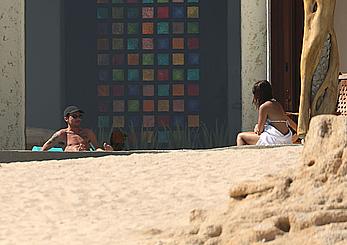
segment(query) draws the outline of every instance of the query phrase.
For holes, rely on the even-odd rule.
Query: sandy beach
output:
[[[208,150],[185,150],[154,154],[133,154],[129,156],[110,156],[98,158],[89,158],[70,160],[57,160],[37,162],[1,164],[0,173],[0,211],[0,244],[145,244],[149,231],[174,229],[189,223],[189,212],[194,209],[204,209],[208,210],[227,205],[229,199],[228,192],[231,186],[246,180],[257,180],[268,175],[275,175],[282,171],[298,167],[302,146],[289,146],[270,148],[231,148]]]

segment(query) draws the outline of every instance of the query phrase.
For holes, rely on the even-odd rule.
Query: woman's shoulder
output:
[[[270,108],[274,106],[273,101],[269,101],[271,100],[267,101],[260,105],[259,109],[263,109]]]

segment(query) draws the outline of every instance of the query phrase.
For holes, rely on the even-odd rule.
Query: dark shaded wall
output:
[[[27,13],[28,42],[29,47],[27,65],[28,72],[27,95],[28,116],[27,121],[29,126],[57,128],[61,123],[61,111],[66,105],[73,104],[80,105],[87,113],[83,124],[96,130],[97,126],[97,107],[96,86],[97,82],[96,57],[96,7],[95,0],[52,1],[36,0],[30,0]],[[200,0],[200,31],[201,75],[200,82],[201,120],[210,128],[214,128],[216,123],[228,125],[231,133],[231,139],[235,139],[236,133],[241,129],[240,60],[240,0],[232,1],[222,0],[217,2],[208,0]],[[43,109],[44,107],[44,114],[53,116],[43,120],[39,118]],[[46,91],[41,96],[37,91]],[[63,18],[64,25],[60,26]],[[42,100],[48,103],[41,104]]]
[[[27,127],[36,127],[52,129],[59,128],[64,125],[62,117],[62,109],[64,88],[63,65],[63,44],[62,40],[63,36],[63,15],[62,0],[27,0],[26,3],[26,93],[26,123]]]

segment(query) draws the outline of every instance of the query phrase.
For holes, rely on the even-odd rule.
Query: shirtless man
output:
[[[111,151],[114,149],[109,145],[104,142],[104,150],[98,147],[95,133],[91,130],[86,128],[81,128],[81,121],[83,117],[84,112],[76,106],[68,106],[64,111],[64,120],[67,124],[67,128],[61,129],[53,134],[53,136],[42,146],[42,151],[47,151],[55,145],[59,144],[65,151],[89,151],[90,149],[100,151]]]

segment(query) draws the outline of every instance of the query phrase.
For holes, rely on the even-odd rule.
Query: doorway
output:
[[[300,65],[302,45],[304,25],[304,8],[302,0],[285,0],[277,1],[271,1],[271,78],[274,96],[283,106],[286,111],[298,111],[300,94]]]

